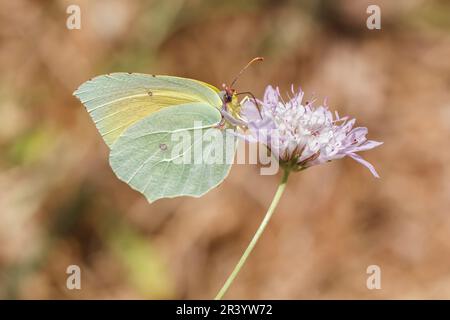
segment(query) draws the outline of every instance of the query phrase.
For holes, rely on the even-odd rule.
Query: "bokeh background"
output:
[[[382,179],[374,179],[366,168],[349,159],[333,162],[292,176],[275,216],[226,297],[262,299],[335,298],[349,299],[450,298],[450,22],[450,3],[446,1],[405,0],[401,1],[214,1],[200,0],[134,1],[108,0],[32,1],[0,1],[0,298],[121,299],[208,299],[214,296],[236,263],[261,220],[275,190],[279,176],[261,176],[257,165],[235,165],[224,183],[200,199],[184,198],[161,200],[149,205],[145,199],[115,177],[108,164],[108,151],[83,106],[71,94],[80,84],[95,75],[117,71],[178,75],[202,80],[218,86],[231,80],[245,63],[255,56],[265,56],[265,62],[248,69],[236,88],[260,96],[269,82],[287,91],[291,83],[302,86],[309,96],[328,97],[331,108],[356,117],[360,125],[369,127],[369,138],[386,142],[383,146],[362,155],[377,167]],[[82,267],[82,290],[66,289],[66,267],[74,263]],[[72,3],[81,6],[81,30],[66,29],[66,7]],[[382,29],[370,31],[366,27],[368,4],[381,6]],[[366,267],[380,265],[382,290],[366,289]]]

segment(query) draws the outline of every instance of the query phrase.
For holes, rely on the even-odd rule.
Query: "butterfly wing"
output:
[[[117,177],[146,196],[150,202],[162,198],[181,196],[201,196],[222,182],[229,172],[236,147],[235,137],[217,128],[222,117],[219,110],[222,104],[218,89],[208,84],[196,80],[167,76],[156,76],[134,73],[114,73],[94,78],[81,85],[74,93],[85,106],[106,143],[111,148],[110,164]],[[183,144],[173,138],[181,134]],[[186,158],[190,161],[178,161]],[[197,135],[200,130],[203,134]]]
[[[186,105],[193,103],[205,104],[215,108],[221,108],[222,102],[218,94],[219,90],[215,87],[197,80],[163,75],[151,75],[136,73],[113,73],[96,77],[82,84],[73,94],[83,103],[107,145],[111,148],[121,134],[135,123],[160,110],[171,106]]]

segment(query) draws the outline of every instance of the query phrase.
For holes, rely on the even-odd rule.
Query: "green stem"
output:
[[[289,169],[285,169],[283,175],[282,179],[275,194],[271,204],[264,218],[252,239],[239,261],[230,275],[227,279],[225,283],[216,296],[214,300],[221,300],[233,282],[235,278],[246,261],[248,257],[254,248],[257,242],[267,225],[276,207],[277,206],[286,186],[287,181],[289,174]]]

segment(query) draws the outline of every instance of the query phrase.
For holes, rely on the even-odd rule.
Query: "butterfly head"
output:
[[[236,82],[242,73],[253,63],[257,61],[261,61],[264,59],[261,57],[256,57],[249,62],[245,67],[241,69],[237,76],[234,79],[229,86],[223,83],[223,90],[219,94],[223,102],[222,110],[223,114],[226,114],[233,119],[239,119],[240,110],[241,106],[238,97],[239,94],[243,94],[248,92],[243,92],[237,93],[233,87]]]
[[[229,106],[233,107],[233,105],[239,105],[236,91],[233,87],[236,82],[246,69],[255,62],[265,60],[261,57],[256,57],[249,62],[242,68],[238,74],[231,83],[230,87],[229,85],[223,84],[223,91],[220,92],[221,97],[224,104],[226,106],[231,105]]]
[[[232,102],[234,97],[236,96],[236,90],[224,84],[223,85],[224,90],[222,91],[221,92],[222,99],[225,104],[228,104]]]

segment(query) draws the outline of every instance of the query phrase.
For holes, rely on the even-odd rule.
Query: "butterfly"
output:
[[[221,135],[223,139],[230,138],[228,131],[223,129],[226,122],[230,128],[234,127],[224,120],[224,114],[232,114],[238,112],[240,106],[233,86],[237,76],[230,86],[224,86],[224,90],[220,90],[214,86],[198,80],[172,76],[121,72],[98,76],[84,83],[73,93],[86,108],[104,141],[110,149],[109,162],[117,177],[144,195],[151,202],[161,198],[170,198],[180,196],[201,196],[222,182],[228,174],[231,166],[231,161],[209,161],[213,156],[211,151],[219,148],[230,157],[234,157],[236,143],[218,145],[218,139],[205,140],[195,136],[195,130],[209,130]],[[179,147],[172,137],[176,134],[184,134],[189,138],[187,147],[175,154],[193,161],[179,163],[179,156],[174,156],[175,148]],[[202,161],[196,161],[193,151],[199,145],[206,151],[201,154]],[[241,71],[238,76],[253,62],[263,60],[258,57],[249,62]]]

